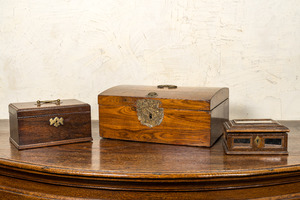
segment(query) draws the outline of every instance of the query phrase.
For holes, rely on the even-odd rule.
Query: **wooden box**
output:
[[[137,86],[121,85],[109,89],[103,92],[98,95],[100,136],[106,138],[170,144],[180,145],[201,146],[209,147],[213,145],[218,138],[222,135],[222,126],[223,122],[227,121],[229,116],[229,101],[228,97],[229,93],[229,88],[187,87],[179,87],[170,85],[150,86]]]
[[[10,135],[10,141],[19,149],[24,149],[48,146],[87,141],[92,141],[91,132],[91,122],[90,105],[74,99],[70,100],[42,101],[22,103],[13,103],[9,105]]]
[[[289,129],[281,124],[274,120],[268,119],[237,119],[235,120],[231,120],[227,122],[224,122],[224,140],[223,146],[226,154],[288,154],[287,147],[288,138],[287,133]]]

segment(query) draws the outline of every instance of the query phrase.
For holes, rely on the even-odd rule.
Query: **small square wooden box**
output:
[[[98,95],[100,136],[106,138],[119,139],[136,141],[171,144],[195,146],[204,146],[211,147],[222,134],[222,126],[223,122],[228,120],[229,100],[228,98],[229,92],[228,88],[212,88],[190,87],[178,87],[170,85],[150,86],[139,86],[121,85],[109,89]]]
[[[224,141],[223,146],[226,154],[288,154],[287,147],[288,137],[287,133],[290,130],[276,121],[269,119],[237,119],[235,120],[231,120],[227,122],[224,122]]]
[[[87,141],[92,141],[91,132],[91,122],[90,105],[74,99],[69,100],[59,100],[51,102],[38,102],[16,103],[9,104],[10,135],[10,141],[19,149],[24,149],[48,146]]]

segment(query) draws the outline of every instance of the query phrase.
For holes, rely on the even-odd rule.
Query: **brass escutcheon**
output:
[[[254,141],[257,147],[259,147],[261,142],[261,138],[258,136],[257,136]]]
[[[142,125],[145,125],[151,128],[156,126],[160,125],[163,119],[164,115],[164,109],[159,107],[161,104],[162,103],[158,100],[150,99],[138,99],[136,103],[137,113],[138,119]]]
[[[157,97],[159,95],[155,92],[149,92],[147,95],[147,97]]]
[[[56,99],[58,100],[47,100],[43,101],[37,100],[36,103],[37,106],[41,106],[43,104],[51,103],[55,103],[56,105],[60,105],[61,102],[60,99]]]
[[[50,125],[50,126],[54,125],[53,126],[57,127],[61,125],[63,125],[63,120],[65,120],[61,117],[62,118],[55,117],[54,119],[52,118],[49,119]]]

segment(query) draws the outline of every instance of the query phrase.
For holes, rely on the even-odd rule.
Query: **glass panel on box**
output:
[[[235,140],[234,138],[234,143],[237,144],[250,144],[250,139],[248,138],[236,138]]]
[[[277,145],[281,146],[282,144],[282,139],[278,138],[266,138],[265,141],[265,146],[272,146],[274,145],[279,146]]]
[[[237,137],[239,138],[234,138],[233,141],[233,148],[251,148],[252,145],[251,138],[247,138],[243,137],[244,138]]]

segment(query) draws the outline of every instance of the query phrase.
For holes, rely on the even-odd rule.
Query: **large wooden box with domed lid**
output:
[[[222,134],[222,124],[229,119],[229,88],[199,87],[179,87],[172,85],[146,86],[135,85],[119,85],[106,90],[98,95],[100,136],[106,138],[137,141],[181,145],[211,147]]]

